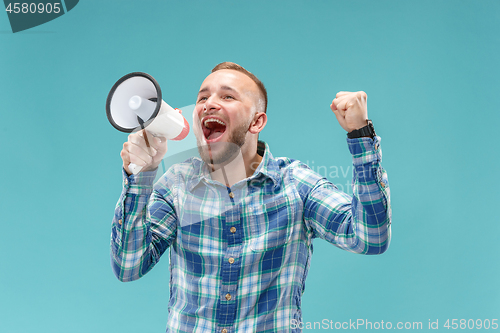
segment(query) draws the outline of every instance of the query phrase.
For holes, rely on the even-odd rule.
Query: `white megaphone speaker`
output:
[[[114,85],[108,95],[106,105],[106,111],[109,122],[118,130],[129,133],[137,129],[146,128],[148,132],[156,136],[161,136],[171,140],[181,140],[185,138],[189,132],[189,125],[178,109],[174,109],[162,100],[162,94],[158,83],[153,77],[145,73],[139,72],[135,72],[126,75],[119,79]],[[131,163],[128,168],[135,174],[139,173],[143,167]],[[145,135],[146,143],[149,148],[149,143]]]

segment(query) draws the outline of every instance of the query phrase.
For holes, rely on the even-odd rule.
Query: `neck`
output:
[[[252,176],[262,160],[262,156],[257,154],[257,144],[255,141],[255,149],[244,146],[238,153],[236,157],[229,162],[224,164],[213,165],[209,165],[209,169],[211,170],[211,175],[212,179],[217,181],[230,187],[242,180]]]

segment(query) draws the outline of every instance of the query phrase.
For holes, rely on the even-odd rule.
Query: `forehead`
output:
[[[216,90],[223,86],[229,87],[239,92],[244,93],[249,92],[254,93],[258,93],[258,88],[255,82],[245,74],[235,70],[222,69],[210,74],[203,82],[200,88],[200,90],[208,88],[210,90]]]

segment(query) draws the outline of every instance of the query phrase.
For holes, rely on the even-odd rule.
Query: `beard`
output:
[[[218,164],[228,163],[234,159],[237,156],[245,142],[247,132],[252,118],[250,121],[233,130],[230,134],[227,142],[218,142],[206,145],[202,145],[199,139],[197,139],[197,143],[199,154],[204,162],[211,165]]]

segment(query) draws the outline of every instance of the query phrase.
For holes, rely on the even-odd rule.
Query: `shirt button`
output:
[[[229,195],[230,198],[234,198],[234,193],[232,192],[230,192]]]
[[[384,189],[386,186],[386,184],[385,183],[381,181],[380,184]]]
[[[235,227],[231,227],[230,230],[231,233],[235,233],[236,232],[236,228]]]
[[[227,333],[227,328],[226,330],[225,328],[221,330],[221,333]]]
[[[119,219],[118,222],[119,225],[122,225],[122,219]]]
[[[228,261],[231,265],[232,264],[235,262],[234,257],[233,259],[232,257],[228,259]]]
[[[128,185],[128,179],[125,179],[124,181],[125,185]]]
[[[376,143],[374,147],[377,151],[379,149],[379,145],[377,144]]]
[[[225,295],[226,300],[229,301],[230,301],[232,297],[229,293]]]

